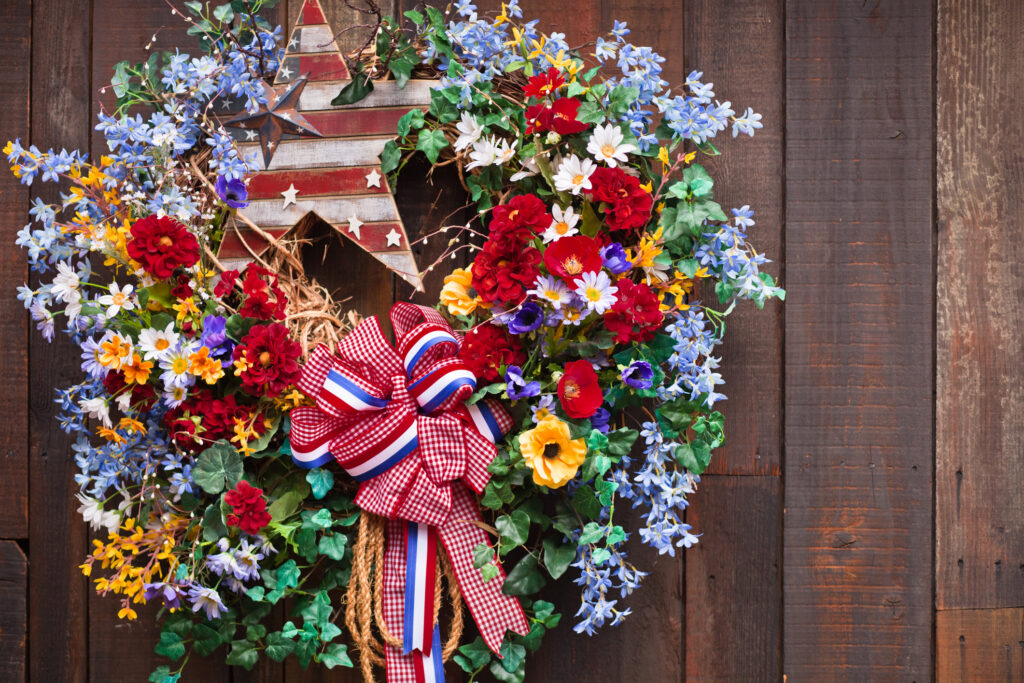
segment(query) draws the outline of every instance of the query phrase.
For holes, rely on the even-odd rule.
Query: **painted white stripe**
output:
[[[435,330],[425,335],[408,351],[404,360],[408,372],[412,370],[409,365],[413,358],[415,358],[423,346],[432,340],[439,338],[443,338],[455,342],[454,337],[440,330]]]
[[[475,383],[475,377],[472,372],[462,369],[457,369],[442,375],[426,389],[426,391],[418,395],[417,400],[420,405],[424,405],[428,404],[455,379],[462,378],[468,379]]]
[[[306,53],[318,53],[339,51],[329,26],[325,24],[318,25],[305,25],[300,28],[299,52]]]
[[[417,435],[416,423],[414,421],[407,430],[400,436],[393,441],[386,449],[362,464],[352,468],[345,468],[353,477],[357,477],[379,466],[407,446]]]
[[[254,200],[244,210],[244,215],[258,225],[282,225],[294,224],[312,210],[327,222],[338,226],[344,234],[348,234],[347,227],[348,219],[354,215],[363,223],[370,223],[400,220],[395,205],[389,196],[378,195],[353,198],[319,198],[302,201],[301,196],[299,201],[284,208],[280,200]]]
[[[297,108],[299,112],[318,110],[397,106],[426,106],[430,104],[430,91],[437,82],[430,80],[410,80],[404,88],[398,88],[396,81],[375,81],[373,92],[365,98],[353,104],[340,107],[331,104],[331,100],[337,96],[346,82],[311,82],[307,84],[300,95]]]
[[[424,641],[423,625],[425,617],[426,585],[428,550],[428,540],[429,526],[417,522],[416,527],[417,538],[416,545],[416,574],[414,578],[414,597],[413,636],[413,648],[422,648]]]
[[[342,138],[282,140],[273,154],[269,167],[264,168],[264,162],[258,143],[242,143],[237,145],[241,154],[246,155],[249,171],[276,170],[283,169],[332,168],[356,166],[377,166],[380,162],[379,157],[390,137],[377,137],[375,138]]]

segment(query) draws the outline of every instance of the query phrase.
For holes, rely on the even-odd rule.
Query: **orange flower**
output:
[[[526,463],[533,471],[533,480],[537,484],[556,489],[563,486],[573,478],[584,461],[586,456],[587,449],[584,438],[570,439],[569,425],[554,415],[549,415],[539,421],[535,428],[522,433],[519,437],[520,448]]]

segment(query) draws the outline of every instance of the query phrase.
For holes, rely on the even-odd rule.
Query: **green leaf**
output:
[[[293,515],[298,509],[305,497],[302,491],[293,489],[286,492],[270,504],[268,511],[274,521],[279,522],[284,520]]]
[[[318,529],[326,529],[332,527],[333,518],[329,509],[323,508],[309,516],[308,520],[311,526]]]
[[[694,279],[700,267],[700,263],[695,259],[683,259],[676,262],[676,268],[680,270],[687,278]]]
[[[608,549],[602,547],[594,549],[592,556],[592,560],[595,565],[600,566],[602,565],[610,558],[611,554]]]
[[[422,128],[424,124],[424,115],[422,110],[417,108],[411,110],[401,117],[397,124],[397,131],[401,137],[405,138],[411,130],[418,130]]]
[[[386,174],[395,170],[399,165],[401,158],[401,152],[394,140],[389,140],[385,145],[383,150],[380,156],[382,172]]]
[[[258,624],[250,624],[246,630],[246,639],[255,643],[266,636],[267,630],[265,626],[257,623]]]
[[[213,11],[213,17],[222,23],[228,23],[233,21],[234,17],[234,12],[231,7],[230,3],[217,6]]]
[[[492,658],[492,652],[479,635],[474,641],[462,646],[458,650],[459,654],[463,657],[469,668],[460,663],[460,667],[465,671],[472,672],[485,666]]]
[[[342,106],[356,103],[367,97],[374,89],[374,81],[362,74],[355,74],[352,81],[343,87],[336,97],[330,102],[334,106]]]
[[[520,596],[525,596],[538,592],[546,583],[543,574],[539,571],[537,557],[528,554],[510,571],[502,587],[502,592],[507,595]]]
[[[323,499],[334,486],[334,477],[331,471],[321,468],[316,468],[307,472],[305,477],[306,481],[310,484],[313,496],[317,500]]]
[[[284,589],[291,587],[296,587],[300,576],[300,572],[294,559],[289,559],[280,566],[276,572],[277,588]]]
[[[588,485],[581,485],[575,490],[572,500],[573,507],[584,517],[590,519],[596,519],[601,513],[602,506],[597,499],[593,488]]]
[[[438,129],[432,130],[421,130],[418,135],[416,149],[423,152],[430,163],[433,164],[437,161],[440,151],[448,146],[449,144],[443,130]]]
[[[191,632],[193,640],[193,647],[197,653],[203,656],[207,656],[217,649],[224,641],[219,632],[208,625],[201,623],[197,623],[192,628]]]
[[[266,652],[268,657],[276,662],[281,662],[290,654],[295,650],[296,643],[292,640],[286,637],[283,632],[271,632],[266,639]]]
[[[176,683],[180,679],[181,673],[176,673],[172,674],[168,665],[163,665],[156,668],[150,675],[148,679],[151,683]]]
[[[534,614],[534,618],[543,622],[546,627],[553,628],[560,622],[561,614],[555,612],[555,605],[547,601],[538,600],[533,603]]]
[[[499,576],[499,567],[495,564],[489,564],[481,568],[481,576],[484,583],[487,583]]]
[[[353,667],[354,665],[351,659],[347,653],[347,645],[338,643],[332,643],[327,647],[325,651],[317,655],[316,661],[331,669],[335,668],[336,666]]]
[[[404,12],[404,16],[411,20],[414,23],[421,26],[424,22],[424,17],[422,13],[415,10],[409,10]]]
[[[459,118],[459,113],[457,105],[446,97],[442,91],[435,89],[431,91],[431,104],[429,110],[430,114],[438,120],[442,124],[454,121]]]
[[[113,88],[114,93],[117,98],[123,97],[128,91],[128,85],[130,78],[128,71],[130,64],[128,61],[121,61],[115,65],[113,75],[110,82]]]
[[[524,511],[516,510],[510,515],[503,515],[497,518],[495,522],[496,527],[503,540],[506,539],[514,545],[521,545],[525,543],[529,534],[530,521],[529,517]]]
[[[318,547],[319,552],[334,560],[339,561],[344,557],[347,540],[347,536],[343,533],[335,533],[329,532],[322,536],[319,542]]]
[[[223,537],[228,535],[228,530],[224,522],[219,502],[211,505],[207,508],[203,516],[202,523],[202,536],[204,541],[210,542],[214,542]]]
[[[692,164],[684,169],[683,176],[683,181],[688,187],[690,191],[695,197],[702,198],[709,195],[713,187],[713,181],[711,177],[701,165],[697,164]]]
[[[594,522],[590,522],[585,525],[581,534],[577,542],[582,545],[593,544],[604,538],[604,531],[601,526]]]
[[[601,227],[601,222],[589,201],[584,201],[583,207],[581,213],[582,221],[580,230],[582,234],[592,237],[600,231]]]
[[[494,549],[484,541],[473,548],[473,564],[475,568],[479,569],[493,562],[495,556]]]
[[[608,433],[608,445],[607,450],[611,455],[619,457],[627,455],[630,451],[639,434],[636,429],[625,428],[621,428]]]
[[[178,659],[184,655],[185,649],[182,639],[179,635],[164,630],[160,635],[160,640],[154,649],[157,654],[168,658],[173,661]]]
[[[227,318],[225,325],[225,333],[231,339],[237,342],[241,341],[258,321],[253,318],[243,317],[238,314],[233,314]]]
[[[525,677],[525,667],[521,665],[514,673],[507,672],[500,662],[495,661],[491,663],[489,670],[494,677],[501,683],[522,683]]]
[[[201,453],[192,472],[194,481],[208,494],[217,494],[224,490],[226,482],[228,488],[233,488],[241,478],[243,473],[243,466],[241,458],[232,446],[226,442],[220,441]]]
[[[513,643],[506,638],[502,643],[499,649],[499,653],[502,658],[500,663],[503,669],[509,673],[514,673],[520,669],[526,656],[526,649],[521,645]]]
[[[325,591],[320,591],[306,608],[301,611],[301,615],[304,619],[304,623],[314,625],[321,630],[329,623],[331,614],[331,608],[329,594]]]
[[[232,648],[225,661],[229,666],[241,666],[250,671],[258,660],[258,652],[254,647],[253,643],[247,640],[234,640],[232,643]]]
[[[604,111],[601,107],[599,103],[587,100],[581,103],[577,111],[577,120],[583,123],[591,124],[603,122],[606,116]]]
[[[401,89],[405,87],[411,76],[415,63],[409,56],[405,55],[397,58],[392,58],[388,64],[389,70],[394,76],[396,81],[397,86]]]
[[[543,540],[543,553],[544,564],[552,578],[556,580],[562,576],[575,558],[577,553],[577,549],[575,545],[571,543],[563,543],[557,539],[552,537],[548,537]]]

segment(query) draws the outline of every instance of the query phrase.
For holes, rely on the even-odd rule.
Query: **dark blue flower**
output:
[[[645,361],[635,361],[622,371],[621,376],[624,382],[629,386],[635,389],[647,389],[651,387],[654,373],[650,364]]]
[[[629,260],[621,244],[616,242],[612,242],[600,249],[604,265],[612,274],[620,274],[632,269],[632,264]]]
[[[602,406],[590,418],[592,428],[597,430],[604,434],[607,434],[611,417],[611,412]]]
[[[203,322],[203,330],[201,338],[201,343],[211,349],[211,350],[222,345],[227,339],[226,330],[226,318],[222,316],[210,315],[205,315]]]
[[[507,386],[507,392],[510,399],[515,400],[537,396],[540,392],[541,387],[539,381],[526,382],[523,377],[521,367],[512,365],[507,368],[505,375]]]
[[[543,311],[541,307],[535,302],[527,302],[522,305],[511,318],[508,323],[508,329],[511,334],[523,334],[534,331],[540,327],[544,320]]]
[[[243,180],[237,179],[229,179],[225,176],[221,175],[217,179],[215,187],[220,198],[229,206],[233,208],[243,208],[249,205],[247,188]]]

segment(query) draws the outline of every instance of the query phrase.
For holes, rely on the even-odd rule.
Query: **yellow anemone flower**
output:
[[[445,277],[444,284],[440,294],[440,300],[452,315],[470,315],[479,307],[483,305],[483,301],[472,293],[472,275],[471,268],[463,269],[459,268],[454,270],[451,274]]]
[[[552,414],[540,420],[536,427],[519,435],[520,447],[527,465],[533,470],[533,479],[535,483],[552,488],[560,488],[573,478],[584,461],[587,450],[584,438],[570,439],[570,432],[568,424]]]

